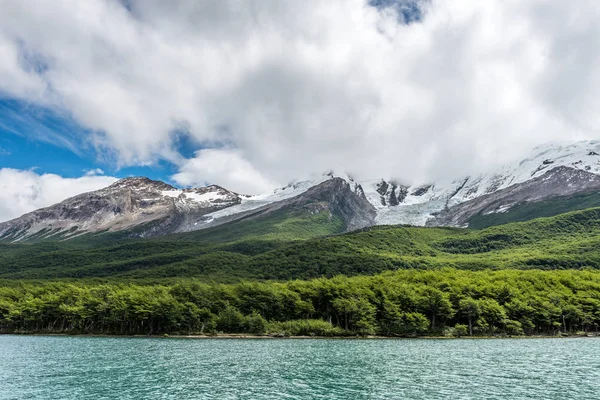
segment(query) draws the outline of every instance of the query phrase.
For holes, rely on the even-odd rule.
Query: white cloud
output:
[[[595,101],[600,88],[600,9],[594,0],[567,2],[540,0],[430,1],[421,24],[399,25],[395,14],[368,7],[365,0],[310,0],[298,2],[265,1],[128,0],[130,11],[116,0],[59,0],[43,2],[0,0],[0,92],[65,111],[94,132],[86,139],[121,165],[147,163],[161,157],[181,165],[177,182],[213,182],[249,189],[329,169],[343,170],[363,177],[392,176],[406,180],[427,180],[481,169],[519,156],[527,147],[550,140],[599,138],[600,102]],[[196,159],[184,160],[174,148],[172,129],[183,126],[198,143],[217,149],[197,153]]]
[[[31,170],[17,170],[3,167],[0,171],[0,221],[12,219],[31,211],[57,203],[65,199],[81,193],[97,190],[115,182],[116,178],[104,176],[86,176],[78,178],[65,178],[52,174],[39,174]]]
[[[266,191],[273,187],[274,183],[270,182],[263,178],[259,172],[255,170],[251,164],[237,151],[229,149],[207,149],[196,152],[195,158],[186,161],[181,167],[180,172],[172,177],[178,183],[185,186],[202,186],[210,184],[217,184],[226,188],[242,194],[254,194]]]
[[[87,176],[96,176],[103,175],[106,173],[100,168],[94,168],[96,169],[84,170],[84,175]]]

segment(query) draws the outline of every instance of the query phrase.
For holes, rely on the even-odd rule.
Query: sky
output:
[[[408,183],[421,183],[471,174],[523,157],[531,147],[550,141],[600,139],[600,8],[594,0],[553,1],[549,0],[342,0],[287,2],[276,0],[85,0],[55,0],[51,2],[0,0],[0,220],[6,220],[85,191],[98,189],[122,177],[144,175],[182,187],[216,184],[244,194],[264,192],[314,173],[333,170],[363,179],[392,178]]]

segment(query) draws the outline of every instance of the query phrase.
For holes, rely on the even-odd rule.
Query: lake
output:
[[[560,339],[416,339],[400,340],[372,339],[362,340],[318,339],[161,339],[145,338],[26,336],[0,335],[0,399],[298,399],[600,399],[600,338]]]

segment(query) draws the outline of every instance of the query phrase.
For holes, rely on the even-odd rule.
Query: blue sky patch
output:
[[[67,117],[52,110],[14,99],[3,97],[0,101],[0,168],[4,167],[25,170],[35,168],[38,173],[52,173],[67,177],[80,177],[88,171],[100,168],[108,175],[123,177],[143,175],[151,178],[166,181],[177,171],[177,167],[168,161],[160,160],[151,166],[134,166],[117,169],[115,165],[99,161],[96,149],[84,140],[91,133]],[[198,146],[185,132],[177,132],[174,137],[177,148],[184,157],[191,157]]]
[[[379,9],[393,8],[398,14],[398,22],[405,24],[409,24],[419,22],[421,22],[424,16],[423,6],[431,0],[370,0],[368,4]]]

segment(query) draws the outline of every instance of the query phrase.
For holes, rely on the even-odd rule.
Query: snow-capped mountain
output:
[[[529,195],[521,197],[512,197],[494,210],[485,210],[493,212],[505,212],[512,206],[525,201],[539,201],[546,198],[572,194],[596,189],[595,182],[596,176],[600,175],[600,141],[585,141],[565,144],[553,143],[536,147],[530,156],[516,163],[506,165],[489,172],[462,177],[449,182],[427,182],[410,186],[403,185],[397,182],[380,179],[376,180],[357,181],[345,174],[327,173],[308,180],[296,181],[269,194],[248,197],[241,200],[240,204],[207,214],[208,222],[213,224],[221,218],[257,208],[275,202],[291,198],[333,177],[338,177],[348,182],[354,192],[366,198],[376,210],[375,224],[445,225],[464,226],[467,213],[458,220],[449,219],[447,212],[442,219],[439,214],[456,206],[489,195],[526,182],[530,182]],[[551,181],[554,185],[552,190],[545,186],[536,191],[536,187],[550,171],[554,171]]]
[[[26,214],[19,218],[0,224],[0,239],[7,241],[21,241],[45,238],[71,238],[87,233],[106,231],[120,231],[132,229],[146,224],[148,228],[140,231],[139,236],[146,236],[177,231],[182,226],[186,226],[188,219],[241,203],[241,197],[237,194],[217,186],[181,190],[165,183],[144,178],[127,178],[118,181],[106,188],[94,192],[86,193],[70,198],[58,204]]]
[[[443,223],[435,219],[437,214],[460,204],[495,193],[516,185],[535,180],[558,168],[563,166],[561,178],[555,177],[554,182],[556,187],[552,192],[552,196],[568,195],[589,190],[594,190],[593,177],[600,174],[600,141],[584,141],[572,143],[552,143],[534,148],[530,156],[516,163],[506,165],[489,172],[476,174],[459,178],[447,183],[438,182],[421,184],[409,187],[401,187],[390,182],[381,181],[362,184],[368,199],[378,210],[376,224],[448,225],[463,226],[465,222]],[[509,207],[524,201],[538,201],[547,198],[540,194],[529,198],[516,198],[498,208],[496,212],[508,211]],[[388,197],[395,195],[399,205],[392,205]],[[577,185],[569,179],[580,179]],[[582,171],[586,174],[575,174],[574,171]]]
[[[506,212],[516,205],[539,202],[547,199],[600,190],[600,140],[564,144],[553,143],[535,148],[529,157],[489,172],[462,177],[449,182],[426,182],[409,186],[393,181],[380,179],[359,181],[345,174],[328,173],[297,181],[267,194],[248,196],[240,195],[217,186],[181,190],[165,183],[143,178],[129,178],[121,180],[104,189],[74,197],[56,205],[38,210],[11,221],[0,224],[0,240],[13,241],[46,238],[72,238],[85,233],[108,231],[131,231],[134,236],[150,236],[203,229],[243,219],[255,219],[283,208],[304,207],[311,203],[343,217],[348,230],[379,224],[395,224],[465,226],[473,215]]]

